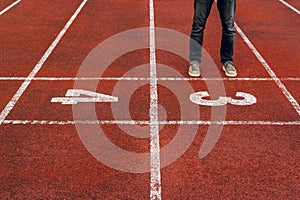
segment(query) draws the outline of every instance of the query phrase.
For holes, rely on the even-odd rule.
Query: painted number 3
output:
[[[242,92],[237,92],[236,95],[239,99],[234,99],[230,97],[219,97],[219,99],[213,100],[203,99],[204,97],[208,97],[210,96],[208,92],[206,91],[199,91],[201,92],[197,92],[190,95],[190,100],[194,103],[199,105],[208,106],[223,106],[229,104],[241,106],[252,105],[256,103],[257,102],[256,97],[250,94]]]

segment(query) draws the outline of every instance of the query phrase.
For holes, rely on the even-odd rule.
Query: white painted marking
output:
[[[196,104],[206,106],[223,106],[227,104],[228,103],[227,98],[228,97],[219,97],[219,99],[215,100],[207,100],[202,98],[207,97],[209,97],[210,96],[208,92],[206,91],[199,91],[201,92],[194,93],[190,95],[190,101]]]
[[[94,121],[90,120],[79,120],[71,121],[73,120],[62,121],[40,120],[4,120],[3,124],[22,125],[72,125],[81,124],[110,125],[119,125],[117,124],[124,125],[150,125],[150,121],[144,121],[124,120],[101,120],[103,121],[97,120]],[[212,125],[210,124],[219,125],[258,125],[265,126],[263,125],[272,126],[298,126],[300,125],[300,121],[206,121],[196,120],[194,121],[157,121],[156,123],[159,125]]]
[[[22,1],[23,0],[18,0],[16,1],[1,11],[0,12],[0,16],[9,10],[16,5]]]
[[[36,77],[31,80],[34,81],[98,81],[150,81],[150,78],[144,77],[145,78],[135,77]],[[219,78],[183,78],[177,77],[179,78],[173,77],[161,77],[156,79],[158,80],[156,81],[274,81],[274,79],[272,78]],[[0,81],[23,81],[27,79],[27,77],[0,77]],[[280,78],[277,80],[286,81],[300,81],[300,78]]]
[[[256,103],[257,102],[256,97],[251,94],[242,92],[237,92],[236,95],[236,97],[240,97],[244,99],[240,100],[234,99],[231,98],[228,98],[228,103],[233,104],[231,105],[236,105],[243,106],[252,105]]]
[[[150,174],[151,178],[150,183],[150,200],[158,200],[162,199],[161,196],[161,183],[160,160],[160,150],[159,137],[158,116],[158,104],[157,83],[156,60],[155,39],[155,35],[154,12],[154,4],[153,0],[149,0],[150,18],[150,25],[149,29],[150,33],[150,111],[149,109],[150,118]]]
[[[92,103],[99,102],[118,102],[118,97],[116,97],[112,96],[85,90],[77,89],[69,89],[66,94],[65,97],[55,97],[51,99],[51,102],[58,102],[64,104],[77,104],[78,102],[83,103],[89,103],[94,102]],[[82,95],[86,96],[88,97],[79,97]]]
[[[210,96],[208,92],[206,91],[199,91],[201,92],[192,93],[190,96],[190,101],[198,105],[209,106],[224,106],[228,104],[229,102],[229,104],[241,106],[252,105],[256,103],[256,97],[250,94],[242,92],[238,92],[236,93],[236,97],[239,97],[244,98],[240,100],[234,99],[230,97],[219,97],[219,99],[213,100],[202,99],[205,97],[209,97]]]
[[[300,15],[300,11],[294,7],[283,0],[279,0],[279,2],[283,3],[285,5],[295,12],[299,15]]]
[[[271,68],[265,60],[261,55],[256,49],[252,43],[239,27],[236,23],[234,25],[236,30],[257,58],[264,67],[269,74],[272,78],[292,105],[298,114],[299,116],[300,114],[300,105],[287,89],[283,83],[277,77],[273,70]]]
[[[164,121],[160,122],[160,125],[183,125],[212,125],[210,124],[217,125],[276,125],[280,126],[289,125],[300,125],[300,121],[204,121],[198,120],[200,121]]]
[[[36,81],[98,81],[96,80],[101,81],[150,81],[150,78],[129,77],[128,77],[36,77],[31,80]],[[0,81],[18,81],[25,80],[28,78],[26,77],[0,77]]]
[[[87,0],[83,0],[83,1],[75,12],[58,35],[44,54],[32,71],[25,80],[9,102],[3,110],[0,115],[0,126],[13,108],[19,99],[25,91],[31,82],[32,80],[41,68],[45,62],[56,46],[64,35],[71,25],[84,6],[86,4]]]

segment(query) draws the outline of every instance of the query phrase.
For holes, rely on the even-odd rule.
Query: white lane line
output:
[[[47,50],[37,64],[32,71],[24,81],[18,90],[3,110],[0,115],[0,126],[13,108],[21,96],[25,91],[35,76],[41,68],[47,59],[54,49],[71,25],[84,6],[86,4],[87,0],[83,0],[83,1],[75,12],[60,32]]]
[[[16,5],[22,1],[23,0],[18,0],[16,1],[1,11],[0,12],[0,16],[9,10]]]
[[[254,46],[252,43],[239,27],[236,23],[234,25],[236,30],[257,58],[264,67],[269,74],[272,78],[292,105],[298,114],[299,116],[300,114],[300,105],[287,89],[283,83],[277,77],[273,70],[271,68],[265,60]]]
[[[160,150],[159,137],[158,116],[158,102],[157,81],[156,62],[155,39],[155,35],[154,12],[154,4],[153,0],[149,0],[150,20],[150,25],[149,29],[150,37],[150,108],[149,112],[150,118],[150,174],[151,178],[150,183],[150,200],[158,200],[162,199],[161,196],[161,183],[160,160]]]
[[[129,77],[128,77],[36,77],[31,80],[33,81],[98,81],[96,80],[103,81],[150,81],[150,78]],[[20,81],[25,80],[28,78],[26,77],[0,77],[0,81]]]
[[[17,125],[75,125],[80,124],[85,125],[89,125],[93,124],[98,125],[149,125],[154,124],[149,121],[124,120],[74,120],[76,121],[69,120],[65,121],[43,120],[4,120],[3,124],[5,124],[10,125],[8,124]],[[232,120],[226,121],[205,121],[201,120],[187,121],[178,121],[172,120],[174,121],[160,121],[154,122],[158,125],[212,125],[210,124],[217,125],[250,125],[273,126],[294,126],[294,125],[298,126],[300,125],[300,121],[230,121]]]
[[[283,0],[279,0],[279,2],[283,3],[283,4],[295,12],[299,15],[300,15],[300,11],[294,7]]]
[[[98,81],[150,81],[150,78],[144,77],[145,78],[139,77],[36,77],[31,80],[34,81]],[[157,81],[272,81],[276,80],[287,81],[300,81],[300,78],[276,78],[278,79],[270,78],[218,78],[186,78],[166,77],[157,78]],[[27,77],[0,77],[0,81],[23,81],[27,79]]]

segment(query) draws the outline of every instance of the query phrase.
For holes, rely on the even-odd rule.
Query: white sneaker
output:
[[[232,62],[230,61],[226,62],[223,66],[223,70],[225,71],[226,76],[231,77],[235,77],[237,76],[237,72]]]
[[[189,68],[189,72],[188,72],[190,76],[195,77],[199,77],[201,73],[200,72],[199,63],[197,61],[194,61],[190,62]]]

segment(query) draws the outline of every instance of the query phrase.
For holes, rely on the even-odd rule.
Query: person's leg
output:
[[[223,69],[225,72],[226,76],[233,77],[237,76],[237,73],[235,68],[233,64],[233,56],[234,44],[235,36],[234,21],[234,17],[236,6],[236,0],[218,0],[217,3],[218,8],[220,15],[222,26],[222,38],[220,51],[221,61],[223,64]]]
[[[217,3],[218,9],[220,14],[220,18],[222,23],[222,36],[220,53],[221,59],[221,61],[224,65],[227,61],[233,62],[233,57],[234,43],[235,37],[234,20],[234,16],[236,5],[236,0],[218,0]]]
[[[193,62],[195,61],[199,63],[201,62],[201,56],[203,40],[203,36],[206,23],[208,17],[214,0],[194,0],[194,13],[193,24],[191,32],[190,41],[190,61]]]

